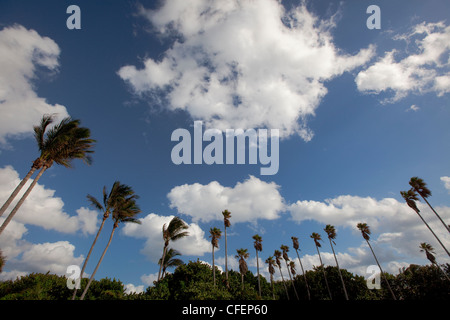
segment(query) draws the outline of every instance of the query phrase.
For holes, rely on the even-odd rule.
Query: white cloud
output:
[[[151,261],[156,263],[161,257],[164,243],[162,237],[162,228],[164,224],[168,224],[174,216],[161,216],[151,213],[140,219],[141,224],[126,224],[122,230],[125,235],[137,238],[142,238],[146,239],[144,246],[141,250],[141,253],[148,257]],[[188,231],[190,235],[175,242],[170,243],[170,247],[176,249],[184,256],[188,255],[200,256],[211,249],[209,241],[205,239],[205,233],[196,223],[190,223]]]
[[[384,56],[372,65],[358,74],[355,80],[359,91],[377,94],[384,91],[390,91],[394,92],[394,96],[390,99],[384,100],[388,102],[394,102],[404,97],[410,93],[415,93],[419,94],[427,92],[434,92],[439,96],[449,92],[450,78],[449,68],[450,66],[450,60],[446,59],[450,50],[450,27],[441,22],[428,24],[424,22],[415,26],[410,34],[400,35],[393,38],[407,41],[409,44],[414,43],[415,53],[406,56],[402,58],[403,54],[396,50],[386,52]]]
[[[442,176],[444,177],[440,177],[440,180],[444,182],[444,184],[445,188],[449,191],[450,194],[450,177],[446,176]]]
[[[39,123],[43,114],[57,114],[58,119],[68,116],[66,108],[58,104],[52,105],[47,103],[45,99],[37,96],[33,83],[36,78],[36,71],[45,69],[52,73],[56,73],[59,65],[58,60],[60,50],[57,44],[50,38],[40,36],[35,30],[28,30],[18,24],[14,26],[5,28],[0,31],[0,114],[0,145],[5,146],[9,137],[32,133],[33,126]]]
[[[209,222],[215,220],[223,220],[221,212],[226,209],[232,213],[232,218],[234,223],[245,222],[254,222],[258,219],[262,219],[273,220],[279,218],[280,212],[284,210],[284,201],[279,192],[279,186],[273,182],[269,183],[263,181],[251,175],[248,179],[243,182],[239,182],[233,187],[225,187],[214,181],[206,185],[196,183],[189,185],[187,184],[175,187],[169,192],[168,196],[171,208],[176,208],[179,213],[191,216],[194,222],[197,221]]]
[[[140,278],[143,283],[148,286],[152,286],[154,285],[153,282],[157,280],[158,276],[158,272],[155,273],[141,276],[141,278]]]
[[[324,82],[366,63],[374,53],[374,47],[362,50],[353,56],[344,54],[335,46],[330,30],[334,25],[334,21],[321,21],[301,5],[287,12],[280,2],[274,0],[248,1],[198,1],[191,3],[180,0],[168,0],[158,10],[148,10],[141,7],[139,13],[153,25],[153,30],[173,41],[160,60],[146,59],[142,68],[129,65],[122,67],[117,74],[129,84],[136,94],[162,97],[168,101],[167,105],[170,110],[184,109],[195,119],[203,120],[206,126],[223,130],[230,128],[250,128],[265,127],[279,129],[282,137],[298,133],[306,142],[314,136],[306,124],[307,116],[313,116],[320,101],[327,92]]]
[[[136,285],[130,284],[126,284],[125,287],[125,292],[126,294],[135,293],[139,294],[140,293],[144,292],[144,285],[134,286]]]
[[[83,234],[94,234],[97,229],[98,217],[98,212],[83,207],[77,210],[77,215],[72,216],[63,211],[64,204],[61,198],[54,196],[56,190],[46,189],[42,184],[37,183],[25,201],[15,215],[12,221],[39,226],[47,230],[54,230],[66,233],[74,233],[81,230]],[[0,203],[4,203],[14,189],[20,182],[19,174],[11,165],[0,169],[0,180],[2,183],[0,186]],[[28,187],[32,183],[32,178],[25,185],[2,217],[6,218],[9,213],[14,207]],[[9,226],[5,230],[11,226]]]

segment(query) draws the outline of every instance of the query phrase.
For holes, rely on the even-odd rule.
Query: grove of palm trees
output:
[[[412,177],[409,183],[412,189],[400,192],[407,204],[419,217],[441,246],[436,248],[420,239],[417,240],[417,249],[424,253],[431,264],[424,266],[415,264],[402,268],[396,276],[383,271],[382,266],[370,241],[371,230],[367,223],[359,222],[355,227],[360,232],[381,272],[381,290],[369,290],[365,277],[353,274],[339,265],[335,249],[337,238],[336,228],[328,223],[324,228],[336,265],[324,265],[319,248],[324,249],[322,235],[314,231],[310,236],[316,248],[318,260],[311,270],[305,270],[299,253],[302,249],[296,234],[290,236],[297,257],[290,258],[291,247],[283,243],[271,254],[264,250],[263,237],[257,234],[251,237],[243,238],[241,242],[244,247],[234,248],[238,270],[229,269],[227,237],[227,231],[233,219],[232,212],[223,209],[224,228],[211,227],[209,232],[211,241],[212,266],[199,260],[184,263],[180,258],[183,253],[169,246],[189,235],[189,225],[177,215],[161,228],[163,243],[157,280],[142,293],[127,294],[120,280],[103,279],[95,281],[95,276],[108,250],[113,243],[113,237],[119,227],[124,223],[141,224],[138,216],[142,211],[138,203],[139,197],[131,187],[116,180],[110,190],[105,186],[102,191],[100,200],[88,194],[87,199],[91,206],[102,213],[102,220],[82,266],[80,287],[72,290],[68,288],[66,277],[49,274],[33,273],[14,280],[0,282],[0,299],[100,300],[104,299],[175,300],[254,300],[258,299],[299,301],[304,300],[371,300],[450,299],[450,264],[439,264],[435,256],[437,250],[443,250],[450,256],[447,245],[442,242],[421,214],[416,202],[419,194],[442,224],[444,229],[450,232],[448,225],[427,200],[432,194],[424,181],[417,177]],[[3,205],[0,214],[5,214],[22,187],[39,170],[38,174],[22,197],[7,216],[0,229],[0,233],[4,231],[27,198],[43,173],[55,163],[69,168],[73,159],[80,159],[90,165],[95,140],[91,139],[89,129],[80,127],[80,121],[66,118],[48,130],[54,118],[44,115],[40,124],[33,128],[40,155],[33,163],[30,170]],[[109,238],[94,269],[90,260],[91,254],[98,249],[95,245],[109,217],[113,224]],[[215,251],[220,248],[223,230],[225,250],[225,271],[220,270],[216,265]],[[249,270],[248,261],[253,252],[249,248],[253,245],[256,262],[256,276]],[[0,253],[0,272],[8,259]],[[260,274],[263,268],[269,273],[269,280]],[[89,278],[82,277],[89,270]]]

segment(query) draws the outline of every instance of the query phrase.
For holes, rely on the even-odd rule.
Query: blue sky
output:
[[[50,272],[64,274],[68,265],[83,263],[102,216],[87,205],[86,194],[100,198],[103,186],[110,188],[116,179],[131,186],[139,196],[141,226],[121,226],[95,278],[117,277],[132,290],[144,290],[155,278],[162,249],[161,226],[177,214],[190,225],[191,236],[172,245],[182,253],[185,261],[198,259],[211,263],[209,227],[224,227],[219,213],[226,208],[232,212],[228,241],[231,267],[237,269],[235,250],[242,247],[250,249],[249,267],[255,272],[256,264],[251,236],[257,233],[263,237],[263,261],[284,243],[292,247],[291,236],[300,238],[301,256],[307,269],[320,263],[310,233],[319,232],[324,240],[322,250],[325,265],[335,265],[323,228],[329,223],[337,228],[336,250],[341,267],[364,276],[366,268],[375,262],[355,225],[362,221],[371,225],[373,245],[385,270],[394,273],[411,263],[427,264],[418,247],[423,240],[435,246],[438,262],[449,262],[449,258],[411,209],[403,203],[399,191],[409,189],[408,180],[417,175],[427,182],[433,194],[430,200],[448,223],[450,219],[450,177],[449,159],[450,25],[448,19],[450,4],[446,1],[281,1],[253,1],[220,2],[196,1],[187,6],[181,1],[38,1],[4,1],[0,2],[0,200],[4,201],[38,155],[31,129],[46,112],[80,119],[97,141],[91,167],[75,160],[75,169],[53,166],[44,176],[0,239],[0,246],[9,259],[0,278],[8,279],[32,272]],[[179,127],[193,132],[194,120],[202,120],[206,129],[280,129],[279,170],[275,175],[260,175],[260,164],[253,165],[174,165],[171,160],[172,132]],[[91,273],[107,241],[112,222],[108,221],[85,272]],[[81,29],[68,30],[66,7],[75,3],[81,10]],[[382,29],[368,29],[366,8],[373,3],[380,7]],[[448,246],[450,238],[429,209],[419,203],[425,217]],[[224,239],[216,255],[216,263],[224,268]]]

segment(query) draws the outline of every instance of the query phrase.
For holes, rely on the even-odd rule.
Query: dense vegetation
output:
[[[275,281],[273,291],[270,283],[262,276],[260,282],[262,295],[258,296],[258,284],[257,277],[250,270],[244,275],[244,286],[242,290],[240,273],[232,270],[228,271],[229,285],[227,289],[225,274],[216,269],[216,286],[213,285],[213,276],[211,267],[199,261],[191,262],[177,267],[173,273],[167,275],[153,286],[148,287],[145,292],[126,294],[124,284],[119,280],[106,278],[92,281],[85,300],[255,300],[259,299],[270,300],[288,300],[282,281]],[[450,300],[450,283],[439,268],[433,265],[422,266],[416,265],[410,265],[395,276],[390,274],[386,275],[397,298],[407,300]],[[67,277],[50,274],[37,274],[33,273],[19,278],[14,281],[8,281],[0,282],[0,300],[68,300],[72,298],[73,290],[69,290],[66,285]],[[380,290],[368,290],[365,278],[351,273],[344,269],[340,270],[346,285],[347,292],[350,300],[392,300],[390,293],[382,280]],[[329,299],[321,268],[319,267],[306,272],[306,277],[310,288],[311,300],[324,300]],[[329,266],[325,269],[333,300],[344,300],[345,298],[337,268]],[[300,300],[308,300],[307,292],[305,288],[303,275],[296,275],[294,282]],[[297,299],[292,284],[288,282],[288,292],[290,299],[294,304]],[[450,264],[445,264],[443,269],[450,276]],[[82,290],[87,284],[88,279],[84,278],[81,283]]]

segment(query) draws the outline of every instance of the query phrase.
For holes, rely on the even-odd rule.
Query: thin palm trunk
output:
[[[213,274],[213,278],[214,288],[216,285],[215,269],[215,262],[214,249],[214,245],[212,245],[212,264]]]
[[[36,166],[32,166],[27,175],[23,178],[19,184],[14,190],[10,196],[0,209],[0,218],[6,210],[10,205],[14,199],[26,183],[29,180],[36,170]]]
[[[81,280],[88,261],[92,252],[93,249],[97,241],[103,227],[106,220],[106,217],[104,216],[101,224],[99,228],[96,236],[91,246],[87,256],[84,262],[82,269],[80,273],[80,280]],[[75,300],[76,294],[78,289],[76,287],[75,289],[72,298],[72,300]]]
[[[274,288],[273,279],[273,275],[274,274],[270,273],[270,277],[271,285],[273,300],[275,300]]]
[[[281,269],[280,265],[278,265],[278,267],[280,272],[281,278],[282,276],[282,281],[284,285],[286,293],[288,300],[290,300],[287,287],[285,283],[285,282]]]
[[[304,278],[306,289],[307,289],[308,299],[311,300],[309,288],[307,281],[307,280],[304,270],[301,260],[299,256],[297,248],[296,250],[295,248],[298,258],[302,271],[303,276]]]
[[[163,249],[163,254],[161,259],[161,263],[158,275],[158,282],[160,279],[162,269],[162,267],[164,264],[165,257],[167,248],[166,244]]]
[[[336,263],[338,271],[343,287],[346,300],[349,300],[346,288],[341,272],[336,255],[334,249],[331,238],[329,238],[330,243],[333,253]]]
[[[384,279],[387,284],[389,290],[394,300],[397,300],[395,295],[390,286],[389,282],[388,282],[386,277],[377,258],[371,246],[369,241],[366,239],[365,239],[374,257]]]
[[[332,300],[332,296],[328,283],[324,267],[321,257],[320,252],[317,245],[316,246],[316,247],[318,254],[322,270],[324,277],[324,278],[329,295],[330,299],[331,300]]]
[[[293,281],[289,267],[286,260],[285,261],[288,272],[289,277],[293,288],[294,290],[294,292],[297,298],[298,301],[299,299],[299,297],[295,287],[295,285]]]
[[[102,254],[93,273],[90,278],[88,283],[85,289],[80,298],[80,300],[83,300],[97,271],[108,249],[110,245],[115,231],[118,225],[114,224],[109,240]]]
[[[450,234],[450,228],[442,219],[430,204],[425,197],[424,197],[419,193],[423,199],[428,205],[435,214],[439,219],[444,226]]]
[[[443,244],[437,236],[432,229],[417,210],[414,210],[418,215],[423,222],[431,232],[449,256],[450,256],[450,253]]]
[[[260,298],[261,296],[261,288],[260,281],[259,266],[258,251],[259,250],[256,250],[256,254],[257,268],[258,284],[258,289]]]
[[[44,165],[36,177],[26,191],[9,215],[5,220],[0,228],[0,234],[1,234],[12,219],[25,200],[47,168],[45,165]]]
[[[226,277],[226,286],[229,287],[228,279],[228,275],[227,258],[227,231],[226,233],[227,228],[225,225],[224,229],[225,239],[225,261]]]

